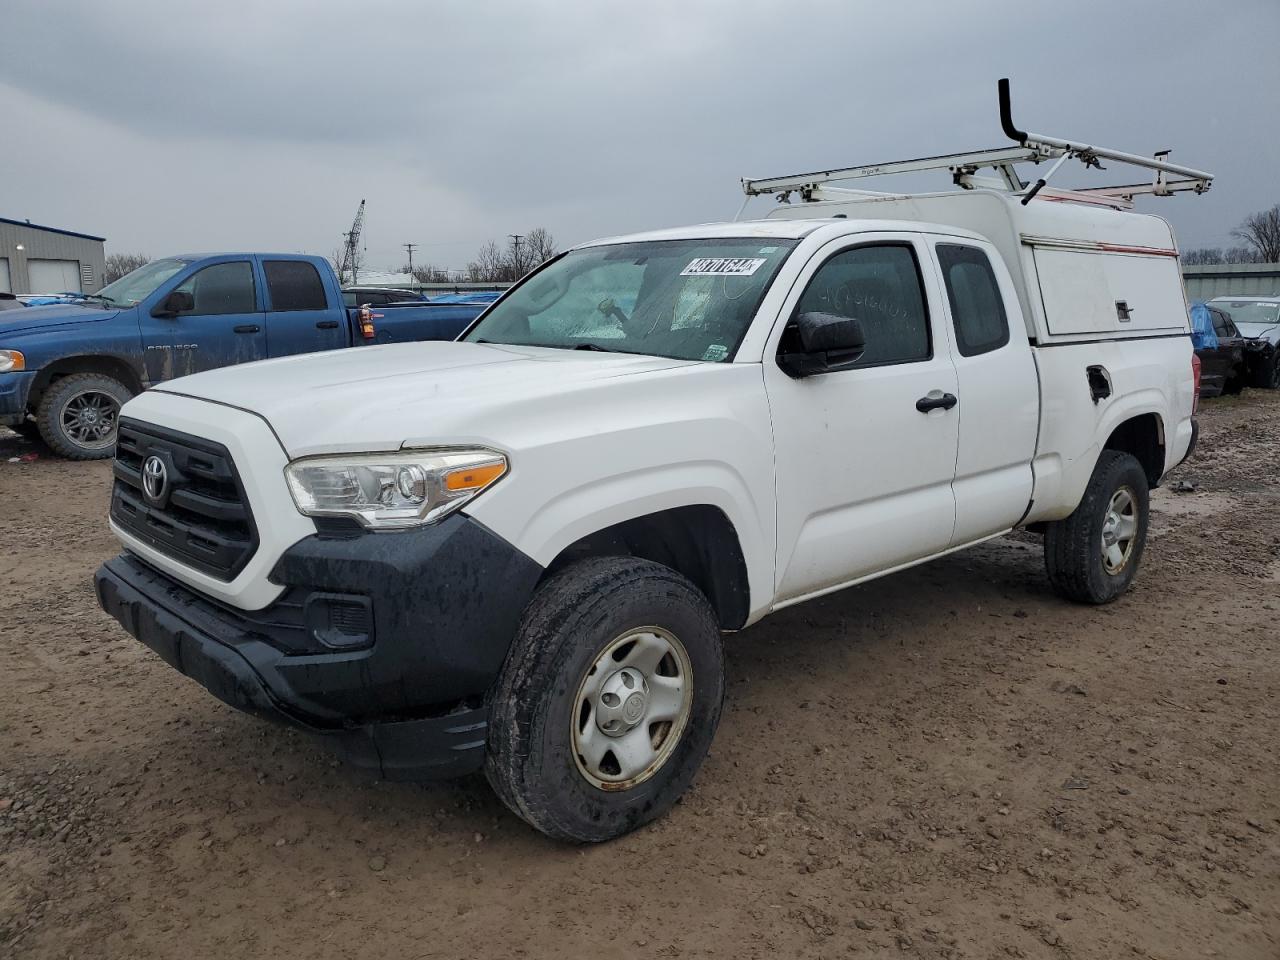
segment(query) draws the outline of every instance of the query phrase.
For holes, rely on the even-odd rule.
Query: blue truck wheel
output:
[[[56,453],[69,459],[84,460],[108,458],[114,453],[117,424],[120,408],[133,395],[125,385],[107,375],[92,373],[69,375],[53,382],[41,398],[36,418],[39,431],[46,444]]]

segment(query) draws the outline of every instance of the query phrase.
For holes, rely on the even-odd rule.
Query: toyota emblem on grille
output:
[[[168,492],[169,483],[168,472],[164,461],[158,456],[152,455],[147,457],[142,466],[142,489],[147,500],[153,504],[159,505],[163,503]]]

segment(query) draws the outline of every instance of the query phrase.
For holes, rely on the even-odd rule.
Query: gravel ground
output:
[[[117,550],[105,526],[109,466],[61,462],[0,429],[0,529],[11,544],[0,570],[0,956],[51,957],[673,957],[1194,958],[1280,958],[1280,477],[1280,393],[1253,392],[1205,404],[1200,454],[1175,476],[1195,489],[1158,491],[1144,568],[1132,593],[1105,609],[1072,607],[1048,592],[1038,542],[1016,536],[783,612],[729,640],[729,702],[713,752],[690,795],[663,821],[610,845],[580,850],[538,837],[502,808],[479,778],[427,787],[376,782],[337,764],[318,742],[236,713],[169,669],[96,609],[89,575]]]

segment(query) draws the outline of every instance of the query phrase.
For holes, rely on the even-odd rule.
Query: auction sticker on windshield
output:
[[[681,272],[680,276],[751,276],[766,262],[766,258],[697,258],[690,262]]]

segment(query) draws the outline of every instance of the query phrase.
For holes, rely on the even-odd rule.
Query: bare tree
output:
[[[503,257],[503,266],[501,272],[501,280],[512,282],[524,276],[531,267],[529,250],[526,244],[524,235],[514,235],[509,238],[507,247]]]
[[[344,248],[338,247],[333,250],[328,258],[335,272],[338,276],[340,284],[346,284],[348,281],[347,277],[343,275],[342,268],[344,253]]]
[[[481,248],[474,260],[468,264],[466,271],[467,279],[474,282],[514,282],[556,254],[555,240],[545,228],[537,227],[524,234],[510,237],[505,251],[491,241]]]
[[[1230,264],[1249,263],[1259,262],[1259,258],[1256,252],[1248,247],[1240,246],[1235,246],[1224,251],[1222,262]]]
[[[504,279],[505,257],[495,242],[491,241],[482,246],[475,259],[467,265],[466,272],[469,281],[478,282],[490,282]]]
[[[144,254],[112,254],[107,257],[105,262],[104,283],[110,283],[143,266],[150,262],[151,258]]]
[[[1248,216],[1239,227],[1232,231],[1233,236],[1243,241],[1256,255],[1258,261],[1268,263],[1280,262],[1280,203],[1271,208]]]
[[[1225,249],[1219,247],[1209,248],[1197,248],[1184,251],[1180,254],[1180,259],[1183,264],[1191,266],[1200,265],[1233,264],[1258,262],[1258,257],[1255,251],[1243,246],[1236,246]]]
[[[423,264],[415,265],[411,270],[407,263],[402,265],[397,272],[411,275],[414,281],[418,283],[444,283],[449,281],[449,275],[447,270],[431,264]]]
[[[538,266],[555,256],[557,252],[555,241],[552,235],[544,227],[537,227],[530,230],[525,237],[524,245],[528,252],[530,268]]]
[[[1180,262],[1185,265],[1196,265],[1217,264],[1224,263],[1222,248],[1195,248],[1180,252]]]

